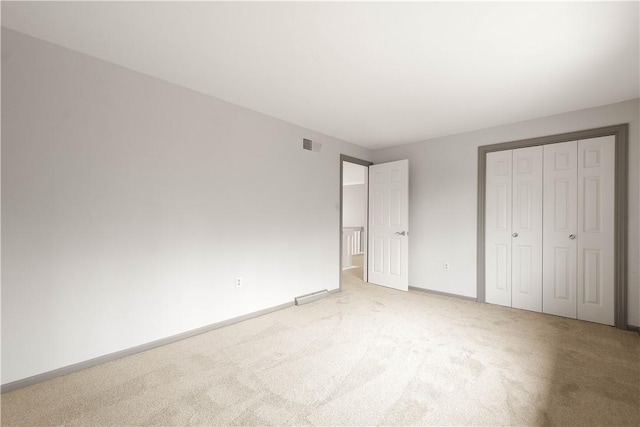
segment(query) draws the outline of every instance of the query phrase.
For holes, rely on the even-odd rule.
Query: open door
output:
[[[408,291],[408,159],[369,166],[369,197],[368,282],[404,291]]]

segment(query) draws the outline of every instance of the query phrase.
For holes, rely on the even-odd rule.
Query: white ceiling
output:
[[[2,25],[195,90],[348,141],[374,149],[626,100],[639,97],[639,2],[518,2],[514,3],[366,2],[235,2],[2,2]]]

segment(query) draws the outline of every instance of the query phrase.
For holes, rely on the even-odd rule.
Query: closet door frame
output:
[[[627,246],[628,224],[628,162],[627,158],[628,142],[628,123],[611,126],[591,129],[488,145],[478,147],[478,183],[477,260],[477,302],[485,302],[485,236],[486,158],[487,153],[492,152],[558,143],[613,135],[615,139],[615,192],[614,225],[614,307],[615,328],[628,329],[627,320]]]

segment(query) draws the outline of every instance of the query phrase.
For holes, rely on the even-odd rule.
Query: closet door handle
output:
[[[573,234],[571,234],[570,236],[569,234],[569,239],[573,240],[577,237]]]
[[[512,235],[512,237],[518,237],[518,233],[515,233],[515,231]]]

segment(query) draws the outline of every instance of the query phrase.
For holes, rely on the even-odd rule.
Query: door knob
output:
[[[577,237],[573,234],[572,234],[568,236],[570,237],[569,238],[572,240],[573,240]]]
[[[513,232],[512,237],[518,237],[518,233],[514,233]]]
[[[406,235],[406,231],[401,231],[403,232],[395,232],[395,234],[404,236]]]

